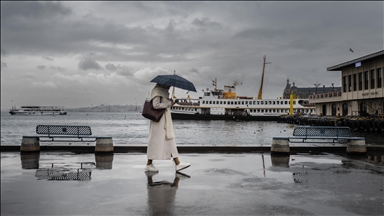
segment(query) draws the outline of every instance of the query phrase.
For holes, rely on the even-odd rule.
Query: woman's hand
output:
[[[172,102],[172,106],[177,102],[171,99],[169,100]]]

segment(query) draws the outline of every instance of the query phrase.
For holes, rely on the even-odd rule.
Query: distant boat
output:
[[[62,106],[21,106],[20,108],[16,108],[14,105],[10,110],[9,113],[12,115],[66,115],[67,113],[64,109],[64,107]]]
[[[257,121],[278,121],[282,115],[286,115],[290,113],[291,105],[294,113],[307,115],[315,113],[315,107],[309,103],[307,99],[283,99],[262,99],[262,93],[265,64],[269,64],[266,61],[266,56],[264,56],[264,62],[260,89],[257,98],[245,96],[237,96],[235,86],[226,86],[225,84],[223,89],[218,89],[216,78],[213,82],[214,89],[207,88],[202,97],[193,99],[188,97],[178,99],[174,106],[171,109],[172,119],[194,120],[234,120]]]

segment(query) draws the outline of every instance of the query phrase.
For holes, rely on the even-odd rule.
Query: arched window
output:
[[[325,108],[327,108],[325,103],[324,105],[323,103],[322,108],[322,114],[323,116],[327,115],[327,109]]]
[[[360,103],[360,107],[359,105],[360,109],[359,112],[360,116],[367,116],[368,115],[367,110],[367,104],[364,102]]]
[[[347,116],[348,114],[348,104],[347,103],[343,103],[342,108],[342,116]]]
[[[332,104],[332,114],[330,115],[335,116],[336,116],[336,104]]]

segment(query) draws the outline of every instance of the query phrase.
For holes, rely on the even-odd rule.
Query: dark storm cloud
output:
[[[198,19],[200,18],[195,18],[193,22],[191,23],[194,25],[200,28],[205,29],[213,29],[211,28],[216,29],[214,28],[220,29],[222,28],[221,24],[217,22],[210,21],[210,18],[204,17],[206,18]]]
[[[280,37],[284,37],[285,34],[287,34],[287,30],[285,29],[276,29],[270,28],[266,27],[268,28],[251,28],[245,29],[239,32],[234,35],[234,38],[237,39],[244,40],[242,39],[260,40],[260,38],[269,39],[273,39],[280,36]]]
[[[67,71],[67,69],[62,67],[56,66],[50,66],[50,69],[55,71],[62,72]]]
[[[114,64],[108,63],[109,64],[105,65],[105,68],[108,70],[112,71],[116,71],[117,70]]]
[[[79,69],[84,70],[101,70],[103,69],[102,66],[101,66],[94,60],[90,58],[83,58],[79,63],[78,65]]]
[[[100,43],[106,43],[113,45],[121,43],[137,45],[143,44],[149,39],[146,35],[146,30],[138,27],[127,27],[124,25],[97,18],[91,15],[80,19],[75,20],[68,17],[70,10],[62,7],[60,3],[53,4],[49,2],[28,2],[28,5],[32,7],[31,12],[23,14],[26,2],[2,4],[2,11],[9,11],[4,15],[2,14],[1,26],[2,30],[2,44],[6,44],[6,48],[2,49],[2,54],[10,51],[14,54],[31,54],[37,51],[53,54],[66,54],[81,53],[85,51],[91,51],[105,52],[114,48],[99,46]],[[49,4],[54,9],[36,16],[43,8],[47,8]]]
[[[7,19],[12,17],[15,18],[20,18],[22,17],[28,19],[32,18],[33,19],[45,19],[49,17],[53,17],[63,15],[71,15],[71,9],[62,5],[61,2],[39,2],[31,1],[33,2],[23,1],[18,2],[16,1],[5,1],[7,2],[2,1],[1,4],[2,9],[1,11],[2,19]]]
[[[119,64],[115,66],[115,65],[111,63],[107,63],[109,64],[105,65],[105,68],[108,70],[115,72],[117,71],[117,74],[124,76],[131,77],[136,71],[137,70],[133,68],[128,66],[122,65]]]
[[[266,68],[265,90],[272,89],[272,95],[280,96],[288,77],[299,86],[309,86],[317,81],[327,85],[340,79],[338,73],[330,73],[326,71],[327,67],[374,52],[383,47],[383,2],[253,2],[249,1],[231,2],[224,1],[220,2],[173,2],[103,1],[19,2],[1,2],[1,33],[2,79],[6,80],[7,88],[2,87],[2,96],[6,97],[10,94],[19,94],[20,101],[25,96],[25,91],[34,90],[23,83],[13,77],[21,77],[27,73],[36,74],[35,86],[56,87],[67,92],[78,91],[73,87],[79,84],[91,89],[95,82],[99,82],[111,89],[115,89],[114,100],[117,104],[124,100],[130,100],[126,92],[135,92],[134,97],[145,97],[147,93],[146,87],[152,87],[148,81],[158,74],[172,73],[174,69],[181,75],[194,82],[197,90],[211,86],[211,79],[218,78],[218,87],[232,84],[236,81],[244,84],[238,86],[238,94],[253,96],[260,84],[263,56],[267,55],[267,61],[273,62]],[[112,99],[110,94],[99,93],[96,98]],[[45,71],[48,75],[36,68],[37,65],[46,66]],[[355,53],[348,52],[349,48],[353,48]]]
[[[37,69],[41,70],[45,70],[46,66],[44,65],[40,65],[36,67]]]
[[[46,56],[44,56],[41,58],[51,61],[55,60],[54,59]]]
[[[7,51],[3,48],[1,48],[1,55],[3,56],[7,56]]]

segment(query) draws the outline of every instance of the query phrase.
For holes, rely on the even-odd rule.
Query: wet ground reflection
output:
[[[44,152],[26,155],[18,152],[1,152],[1,180],[2,186],[1,215],[54,215],[58,214],[77,215],[245,215],[383,215],[383,181],[384,167],[381,159],[383,154],[359,156],[350,156],[335,154],[305,154],[277,155],[268,153],[232,153],[182,154],[182,160],[193,164],[184,172],[193,177],[176,174],[174,164],[171,160],[155,162],[160,171],[155,175],[146,175],[144,171],[146,154],[138,153],[117,153],[113,155],[101,154],[77,154],[69,152]],[[82,171],[91,171],[91,179],[83,181],[67,175],[67,180],[49,180],[48,175],[63,178],[63,173],[72,173],[76,174]]]
[[[151,215],[172,215],[173,213],[174,203],[176,195],[176,192],[179,186],[179,182],[190,178],[190,176],[180,172],[176,172],[175,177],[172,183],[166,180],[158,181],[153,181],[153,176],[157,174],[156,172],[145,172],[147,179],[147,191],[148,197],[147,201],[148,205],[148,213]]]

